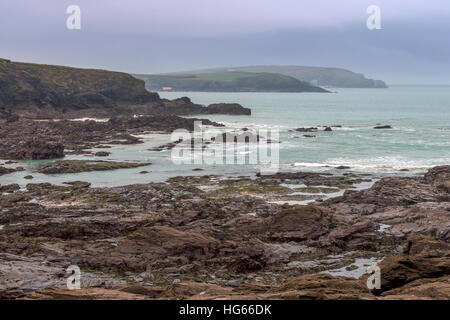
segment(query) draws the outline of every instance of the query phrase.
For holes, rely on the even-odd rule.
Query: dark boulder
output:
[[[62,158],[64,157],[64,145],[60,143],[41,140],[41,138],[33,138],[29,140],[19,144],[14,149],[10,151],[9,157],[13,159],[20,160],[40,160]]]
[[[311,127],[307,128],[298,128],[294,131],[301,132],[317,132],[318,130],[318,128],[314,127]]]
[[[110,155],[110,152],[102,151],[98,152],[97,151],[94,155],[98,157],[106,157]]]
[[[391,256],[382,261],[379,265],[381,272],[381,289],[378,291],[385,291],[404,286],[405,284],[419,279],[430,278],[438,278],[450,274],[450,244],[437,240],[427,236],[415,235],[408,239],[403,250],[403,255],[399,256]]]
[[[236,103],[219,103],[217,104],[212,104],[207,107],[205,111],[206,114],[221,114],[240,115],[251,115],[251,109],[247,108],[245,108],[241,105]]]

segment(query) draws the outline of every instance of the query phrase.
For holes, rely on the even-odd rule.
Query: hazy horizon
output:
[[[102,69],[143,74],[181,72],[190,70],[261,65],[291,65],[341,68],[364,74],[368,78],[383,80],[389,85],[411,84],[416,85],[450,85],[450,43],[448,39],[450,28],[450,3],[442,0],[433,1],[432,5],[418,0],[405,0],[395,1],[349,0],[338,3],[327,0],[306,1],[282,0],[275,2],[268,0],[229,1],[225,2],[200,0],[156,0],[152,1],[130,0],[125,3],[117,0],[99,0],[94,2],[86,0],[42,0],[36,5],[24,0],[3,0],[0,4],[0,41],[1,45],[0,57],[18,61]],[[381,30],[370,30],[366,27],[367,7],[374,4],[381,8]],[[73,3],[81,8],[81,30],[67,30],[67,7]]]

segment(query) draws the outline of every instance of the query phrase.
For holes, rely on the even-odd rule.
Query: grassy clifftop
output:
[[[92,69],[83,69],[67,67],[14,62],[0,58],[0,109],[9,110],[32,107],[37,108],[52,108],[56,110],[75,110],[94,107],[113,107],[121,104],[140,103],[146,103],[160,100],[158,94],[148,92],[143,81],[133,78],[130,74]]]
[[[320,87],[314,86],[306,82],[298,80],[289,76],[273,73],[234,72],[213,72],[215,73],[193,74],[148,75],[134,75],[138,78],[145,80],[147,87],[151,90],[157,91],[167,89],[175,91],[236,92],[328,92]]]
[[[343,68],[317,67],[290,65],[286,66],[268,65],[261,65],[259,66],[252,66],[225,68],[218,68],[194,70],[183,72],[192,76],[207,78],[211,75],[224,75],[220,77],[235,74],[247,74],[251,73],[256,74],[266,73],[284,75],[305,82],[312,84],[316,86],[342,88],[387,88],[386,83],[381,80],[377,80],[366,78],[363,74],[354,72]],[[177,75],[174,73],[171,75]]]
[[[348,88],[387,88],[387,85],[381,80],[377,80],[366,78],[363,74],[340,68],[311,67],[303,66],[251,66],[249,67],[245,67],[235,68],[240,72],[274,72],[290,76],[303,81],[311,82],[315,82],[319,85],[326,86]]]
[[[235,73],[275,73],[285,75],[293,78],[320,86],[326,86],[340,88],[386,88],[387,86],[383,81],[366,78],[363,74],[340,68],[319,67],[301,66],[292,65],[290,66],[263,65],[261,66],[232,67],[232,69],[224,68],[218,68],[189,71],[188,73],[196,75],[200,74]]]

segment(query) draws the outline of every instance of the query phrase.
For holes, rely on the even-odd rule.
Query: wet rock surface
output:
[[[373,128],[375,129],[392,129],[392,126],[390,125],[378,125]]]
[[[12,168],[8,168],[1,166],[0,167],[0,175],[8,174],[16,171],[16,170]]]
[[[234,103],[219,103],[215,104],[210,104],[203,113],[212,114],[224,114],[243,115],[251,115],[251,109],[247,108],[243,108],[240,104]]]
[[[450,166],[432,168],[427,174],[415,178],[383,178],[367,189],[347,191],[362,182],[375,178],[364,175],[332,175],[320,173],[282,173],[267,176],[239,177],[202,176],[172,178],[165,182],[109,188],[91,188],[88,182],[74,181],[63,186],[29,183],[24,191],[15,185],[1,186],[0,239],[0,294],[1,298],[57,299],[315,299],[448,299],[450,213],[447,190],[441,187],[449,178]],[[82,290],[65,290],[66,267],[77,264],[82,271]],[[365,269],[376,260],[381,271],[381,290],[368,290]],[[298,188],[314,192],[305,206],[303,197],[296,205],[284,204],[285,198]],[[339,197],[324,199],[323,188],[334,188],[346,193]],[[396,179],[396,190],[391,184]]]
[[[66,153],[75,154],[87,153],[85,150],[104,144],[137,144],[142,142],[136,135],[151,132],[159,132],[170,133],[174,130],[179,129],[194,130],[194,122],[201,120],[204,125],[219,126],[223,125],[205,119],[183,118],[172,115],[158,115],[139,117],[121,116],[112,118],[108,121],[100,122],[90,120],[82,121],[46,121],[22,120],[12,123],[1,123],[0,128],[0,159],[33,160],[62,158]]]
[[[18,160],[34,160],[51,159],[60,158],[64,157],[64,145],[56,141],[55,142],[42,140],[38,138],[33,138],[28,140],[20,141],[15,145],[14,145],[12,149],[8,151],[6,157]]]
[[[75,173],[83,172],[115,170],[120,169],[134,168],[151,165],[151,163],[136,163],[124,162],[102,161],[80,160],[61,160],[47,164],[39,165],[36,169],[37,172],[47,174]]]

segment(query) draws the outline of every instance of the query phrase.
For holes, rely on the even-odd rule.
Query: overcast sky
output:
[[[0,56],[11,60],[109,69],[134,73],[156,73],[181,71],[202,68],[253,65],[303,65],[341,67],[364,73],[367,77],[385,80],[390,84],[402,83],[425,84],[450,84],[450,0],[421,1],[417,0],[174,0],[0,0]],[[68,30],[66,26],[66,8],[73,3],[81,8],[81,30]],[[370,30],[366,27],[367,7],[374,4],[381,8],[381,30]]]

